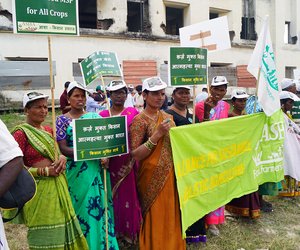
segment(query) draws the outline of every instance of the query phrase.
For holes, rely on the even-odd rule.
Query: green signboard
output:
[[[207,49],[200,48],[186,47],[170,47],[170,55],[169,72],[169,76],[170,82],[172,86],[185,85],[190,85],[207,84]]]
[[[291,111],[291,114],[293,119],[296,124],[300,124],[300,101],[295,101],[293,107]]]
[[[74,157],[75,161],[81,161],[85,160],[105,158],[128,153],[128,145],[126,120],[126,116],[118,116],[114,117],[105,118],[83,119],[78,119],[74,120],[74,131],[75,131],[73,140],[74,146]]]
[[[79,34],[78,13],[78,0],[13,0],[13,8],[14,12],[13,16],[14,22],[14,33],[26,33],[49,34],[77,35]]]
[[[119,63],[116,54],[113,52],[97,51],[92,54],[80,63],[80,65],[82,73],[86,86],[88,85],[102,75],[103,76],[122,76],[122,75]]]

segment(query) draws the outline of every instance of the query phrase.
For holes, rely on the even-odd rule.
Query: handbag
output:
[[[26,169],[28,168],[23,167],[16,179],[9,189],[0,199],[0,208],[4,209],[5,210],[17,209],[17,213],[11,218],[3,218],[3,222],[5,222],[9,221],[13,219],[18,215],[25,204],[33,198],[36,192],[36,183],[34,178],[31,173]],[[2,170],[0,169],[0,171],[4,171]]]

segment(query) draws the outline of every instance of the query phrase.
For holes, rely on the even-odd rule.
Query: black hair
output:
[[[232,97],[231,101],[232,99],[232,102],[235,102],[237,98],[236,97]]]
[[[137,85],[136,87],[136,91],[141,92],[142,90],[142,85]]]
[[[65,82],[64,87],[67,88],[68,88],[68,87],[70,83],[70,81],[66,81],[68,82]]]
[[[294,100],[290,98],[285,98],[287,99],[280,99],[280,103],[281,105],[285,105],[286,104],[288,100],[290,100],[294,101]]]

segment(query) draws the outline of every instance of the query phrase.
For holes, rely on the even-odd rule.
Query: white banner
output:
[[[285,115],[285,130],[284,151],[284,171],[285,175],[289,175],[290,176],[298,181],[300,181],[300,129],[298,125],[297,125],[290,119]]]

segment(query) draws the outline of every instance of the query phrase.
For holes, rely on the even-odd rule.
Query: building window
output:
[[[178,8],[166,7],[166,34],[175,35],[179,35],[179,28],[183,27],[184,9],[182,8]]]
[[[97,27],[97,1],[95,0],[79,0],[79,24],[80,28],[89,28],[96,29]]]
[[[128,0],[127,3],[127,25],[128,31],[133,32],[142,32],[147,33],[151,32],[151,26],[149,20],[149,14],[148,1],[146,0]]]
[[[290,30],[291,23],[289,22],[285,22],[284,38],[284,43],[287,44],[296,44],[297,42],[297,36],[292,37],[291,34],[291,28]]]
[[[217,17],[219,17],[219,13],[214,13],[210,12],[209,15],[209,19],[219,18]]]
[[[257,34],[255,30],[255,0],[243,0],[243,10],[242,25],[242,29],[240,34],[240,38],[242,39],[251,40],[256,40],[257,38]]]
[[[293,79],[294,77],[294,71],[296,68],[297,67],[286,66],[285,69],[285,77],[288,78],[289,78]]]

